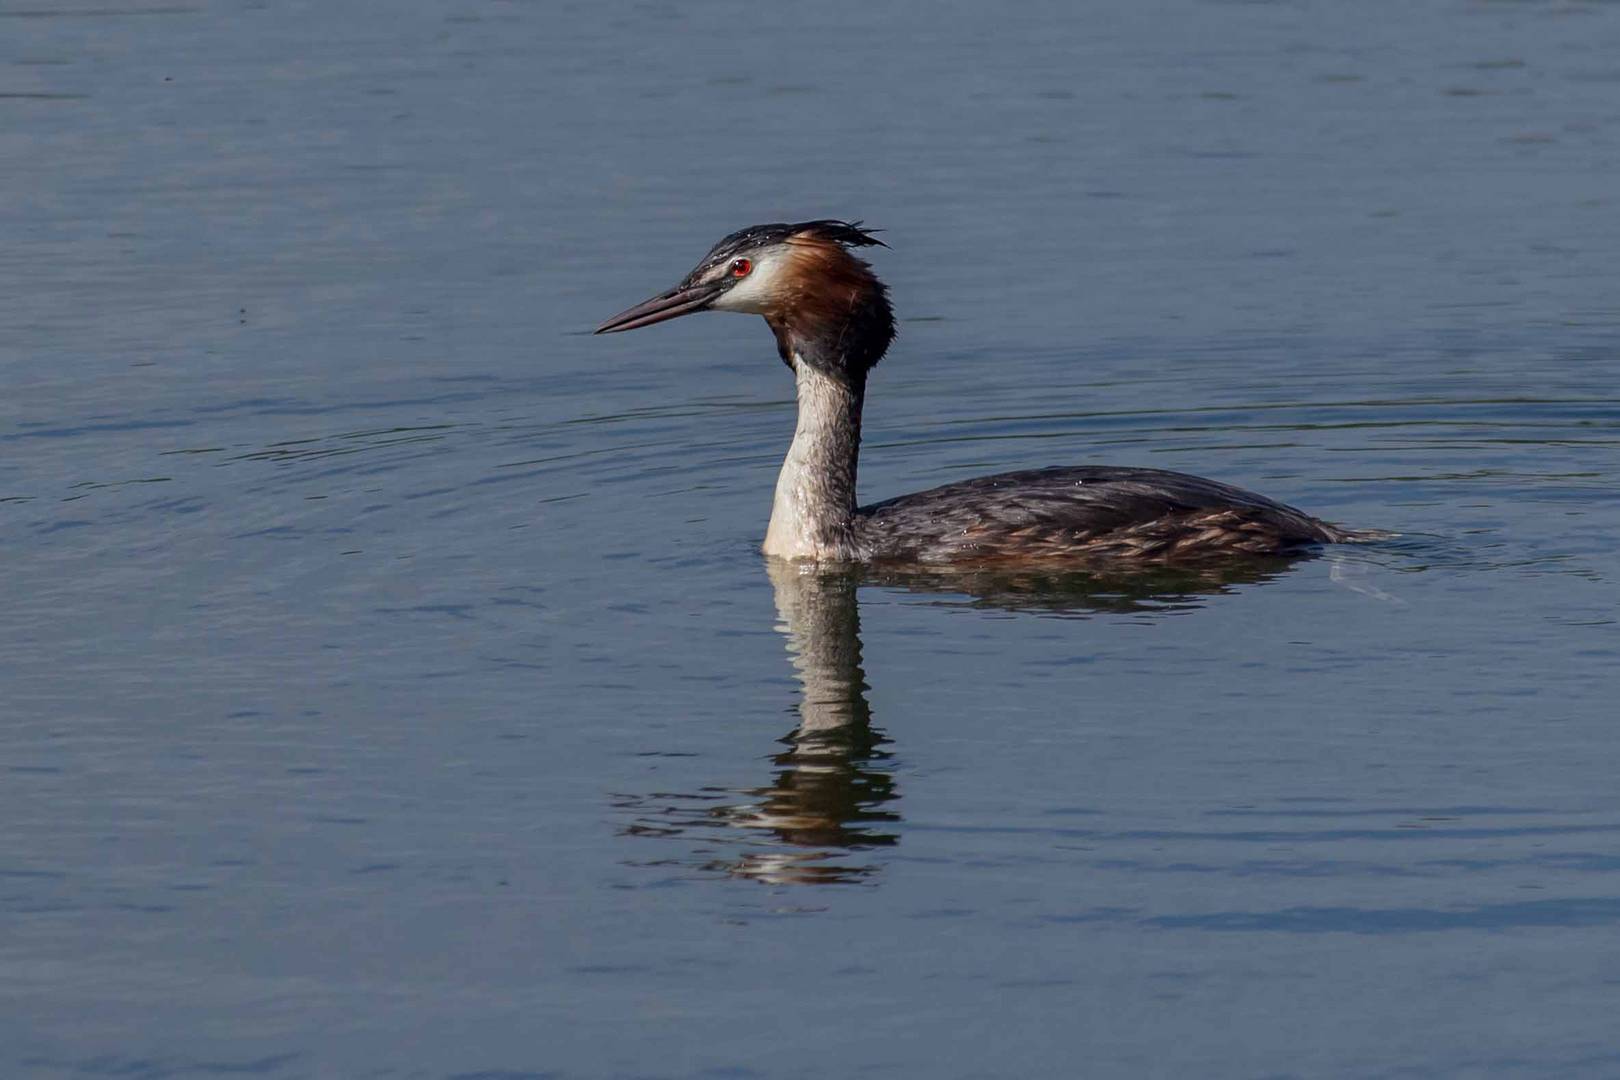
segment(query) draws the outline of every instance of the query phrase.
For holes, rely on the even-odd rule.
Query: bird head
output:
[[[886,289],[865,261],[851,253],[853,247],[886,246],[858,222],[816,221],[759,225],[734,232],[717,243],[678,285],[610,318],[594,331],[599,334],[633,330],[706,309],[762,315],[775,333],[782,358],[791,366],[803,362],[834,374],[863,378],[886,350],[896,331]]]

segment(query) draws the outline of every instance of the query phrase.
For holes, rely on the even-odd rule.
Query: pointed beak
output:
[[[721,293],[721,287],[711,284],[678,286],[618,314],[607,320],[594,330],[595,334],[622,332],[647,326],[704,309]]]

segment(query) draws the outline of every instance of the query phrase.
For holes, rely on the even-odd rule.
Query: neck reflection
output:
[[[1157,619],[1189,614],[1215,598],[1263,584],[1286,573],[1302,560],[1255,559],[1200,566],[1038,570],[949,569],[912,567],[837,569],[767,557],[780,631],[799,682],[796,727],[778,741],[786,748],[770,756],[773,772],[768,785],[744,789],[709,787],[694,793],[661,792],[622,797],[616,805],[633,816],[623,833],[691,843],[698,859],[657,860],[656,865],[674,862],[774,885],[876,882],[882,863],[875,850],[899,844],[898,794],[888,738],[871,724],[856,591],[863,585],[903,591],[942,605],[1087,618]]]
[[[723,811],[731,825],[773,832],[778,845],[748,854],[727,867],[729,872],[770,882],[824,883],[856,881],[872,873],[876,867],[849,856],[868,848],[893,845],[899,837],[884,827],[900,821],[890,803],[898,798],[882,733],[872,728],[862,656],[857,599],[858,577],[773,558],[766,560],[779,619],[776,629],[783,634],[801,687],[798,728],[781,740],[788,748],[772,757],[776,770],[772,785],[747,792],[759,801]]]
[[[797,726],[777,741],[785,748],[769,757],[774,771],[767,786],[741,789],[707,788],[695,793],[663,792],[621,797],[617,806],[635,815],[624,834],[691,842],[702,855],[701,868],[771,884],[836,884],[868,881],[878,867],[864,852],[898,843],[894,826],[901,820],[891,804],[898,798],[886,736],[872,727],[863,668],[857,600],[858,575],[770,558],[766,560],[778,616],[776,630],[783,635],[798,681]]]

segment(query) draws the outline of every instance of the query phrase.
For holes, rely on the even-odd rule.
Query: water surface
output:
[[[0,299],[0,770],[0,1073],[21,1077],[1549,1076],[1619,1072],[1620,804],[1616,731],[1620,396],[1616,389],[1620,8],[1602,3],[1025,5],[580,5],[457,0],[453,3],[49,5],[0,12],[0,157],[6,164]],[[801,574],[757,555],[775,469],[792,425],[791,384],[758,320],[710,315],[604,340],[587,328],[680,277],[718,236],[751,222],[864,216],[894,247],[875,256],[904,322],[871,388],[861,489],[872,500],[993,469],[1099,462],[1185,468],[1403,538],[1293,562],[1129,579],[1065,575],[960,581]]]

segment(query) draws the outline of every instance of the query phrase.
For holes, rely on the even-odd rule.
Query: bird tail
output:
[[[1378,529],[1352,529],[1324,522],[1324,530],[1330,543],[1361,544],[1385,541],[1398,538],[1401,534],[1393,531]]]

